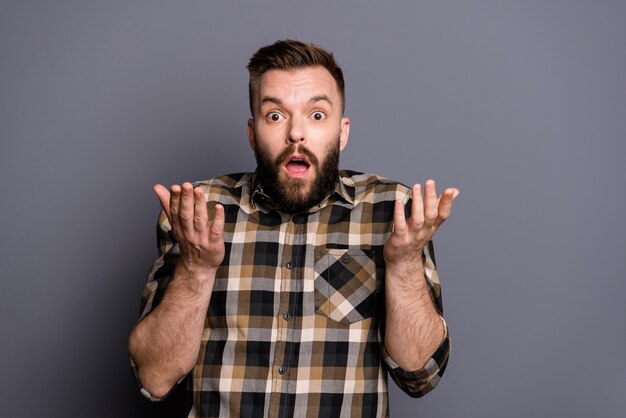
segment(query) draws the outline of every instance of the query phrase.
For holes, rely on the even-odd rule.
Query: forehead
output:
[[[311,97],[321,95],[326,95],[332,98],[339,99],[339,92],[336,82],[328,70],[320,66],[310,67],[287,70],[272,69],[263,74],[259,81],[259,87],[258,91],[259,97],[271,96],[283,99],[302,99],[307,100]]]

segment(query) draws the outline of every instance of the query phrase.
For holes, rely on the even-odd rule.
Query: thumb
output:
[[[216,240],[221,239],[223,233],[225,221],[225,217],[224,208],[220,203],[215,205],[213,221],[210,228],[210,232],[209,236],[210,240]]]
[[[170,219],[170,193],[167,188],[160,184],[156,184],[153,186],[153,190],[157,196],[160,202],[160,204],[169,221]]]

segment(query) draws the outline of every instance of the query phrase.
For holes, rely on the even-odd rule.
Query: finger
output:
[[[156,184],[153,186],[153,190],[157,196],[160,202],[161,206],[169,221],[170,219],[170,193],[167,188],[160,184]]]
[[[435,220],[435,224],[438,228],[450,215],[452,210],[452,202],[456,195],[458,195],[458,190],[456,189],[449,188],[444,191],[441,196],[439,200],[438,216],[436,222]],[[455,190],[457,191],[455,195]]]
[[[411,221],[415,226],[420,227],[424,224],[424,208],[422,195],[421,184],[415,184],[412,189],[412,204]]]
[[[180,226],[179,210],[180,210],[181,187],[177,184],[173,184],[170,189],[170,201],[169,205],[170,211],[170,221],[172,228],[177,230]]]
[[[208,215],[206,201],[204,197],[204,191],[199,187],[193,188],[194,204],[194,230],[198,233],[206,233],[207,229],[208,221]]]
[[[447,188],[446,191],[450,190],[452,193],[452,200],[453,200],[460,194],[460,190],[456,188]],[[443,196],[445,192],[445,190],[439,197],[439,202]]]
[[[437,218],[438,214],[438,201],[436,191],[436,185],[434,180],[430,179],[425,182],[424,201],[424,223],[428,225],[434,224]]]
[[[394,223],[394,233],[404,234],[407,230],[407,223],[406,221],[403,202],[400,200],[396,200],[394,204],[394,215],[393,219]]]
[[[209,238],[212,241],[220,240],[222,237],[225,221],[224,207],[220,204],[216,204],[214,210],[214,214],[213,221],[211,225]]]
[[[194,232],[194,200],[193,187],[190,182],[185,182],[182,186],[180,202],[180,209],[179,216],[181,224],[182,229],[187,236],[191,237]]]

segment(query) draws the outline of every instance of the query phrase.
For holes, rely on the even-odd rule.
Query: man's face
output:
[[[342,102],[336,83],[328,71],[322,67],[309,67],[295,70],[271,70],[265,73],[258,82],[253,99],[254,118],[248,121],[248,133],[250,144],[255,153],[261,181],[265,191],[282,209],[291,212],[302,211],[318,203],[325,197],[336,182],[339,154],[346,146],[349,133],[349,119],[342,117]]]

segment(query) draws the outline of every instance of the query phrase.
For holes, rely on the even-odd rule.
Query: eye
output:
[[[280,121],[283,117],[280,113],[276,112],[271,112],[265,117],[270,121],[275,122]]]
[[[317,111],[312,114],[312,118],[317,121],[321,121],[321,120],[325,119],[326,115],[324,113],[320,111]]]

